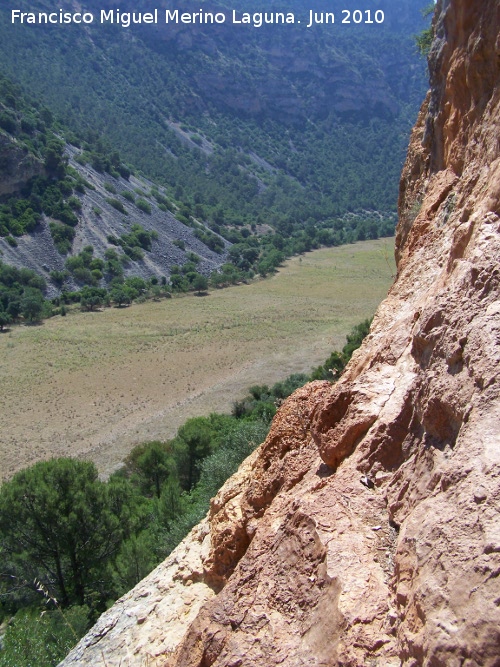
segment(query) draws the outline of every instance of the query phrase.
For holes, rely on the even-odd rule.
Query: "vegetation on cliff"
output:
[[[77,211],[81,206],[77,197],[71,195],[84,192],[89,185],[78,172],[68,167],[68,160],[65,154],[65,142],[60,138],[64,130],[47,108],[28,100],[11,80],[0,73],[0,128],[15,144],[40,162],[42,174],[27,180],[20,189],[5,195],[0,203],[0,236],[7,237],[11,246],[16,244],[15,238],[34,231],[43,213],[53,220],[51,231],[58,249],[65,253],[69,251],[75,234],[74,229],[78,223]],[[101,160],[103,170],[115,171],[119,169],[124,173],[130,173],[121,162],[117,153],[112,153],[113,157],[105,159],[103,146],[97,142],[89,149],[92,159]],[[7,169],[10,165],[1,163],[0,175],[4,178],[9,176]]]
[[[93,463],[72,459],[53,459],[22,470],[0,488],[0,552],[4,563],[0,578],[0,610],[3,617],[16,616],[8,628],[0,658],[0,666],[29,665],[33,655],[37,655],[37,666],[42,667],[57,664],[75,642],[73,631],[81,635],[109,603],[133,587],[182,540],[187,533],[207,512],[210,499],[259,443],[264,440],[278,404],[310,379],[334,375],[328,368],[333,356],[309,376],[296,374],[272,386],[253,386],[243,401],[235,403],[232,415],[215,414],[190,419],[180,428],[174,440],[148,442],[135,448],[118,471],[105,482],[99,480]],[[336,369],[341,370],[368,331],[369,321],[353,328],[342,351],[334,353]],[[26,632],[35,640],[26,644]],[[40,618],[41,608],[48,611]]]

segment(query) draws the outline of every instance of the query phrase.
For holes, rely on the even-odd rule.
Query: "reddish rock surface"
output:
[[[177,633],[178,643],[157,659],[166,667],[376,666],[491,667],[500,665],[500,91],[500,3],[496,0],[445,0],[438,8],[435,43],[431,55],[431,89],[414,130],[402,177],[397,243],[398,277],[377,313],[370,334],[336,386],[317,381],[296,392],[279,411],[266,441],[214,498],[208,520],[210,529],[197,553],[196,580],[204,583],[202,604]]]
[[[230,575],[223,590],[203,608],[170,665],[242,665],[487,665],[500,664],[500,518],[500,413],[499,390],[500,350],[500,181],[499,2],[444,2],[435,28],[438,36],[431,56],[432,90],[415,127],[401,183],[397,281],[376,315],[371,334],[339,382],[330,388],[315,383],[295,394],[279,413],[254,467],[254,475],[240,492],[238,521],[225,514],[223,493],[215,500],[210,519],[212,545],[206,573],[220,575],[225,553],[237,556],[250,543],[231,575],[232,563],[223,570]]]

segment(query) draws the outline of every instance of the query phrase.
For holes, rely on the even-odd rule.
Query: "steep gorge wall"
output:
[[[500,3],[496,0],[445,0],[438,5],[435,41],[431,55],[431,90],[414,129],[401,181],[400,214],[397,242],[398,278],[377,313],[370,333],[338,383],[315,382],[297,391],[280,409],[267,440],[213,499],[208,521],[197,527],[163,565],[105,615],[63,664],[265,667],[403,665],[490,667],[500,664],[500,377]]]

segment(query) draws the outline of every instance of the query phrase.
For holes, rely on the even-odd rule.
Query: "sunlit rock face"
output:
[[[140,603],[144,581],[104,617],[64,664],[91,665],[101,653],[106,664],[218,667],[320,666],[461,665],[480,667],[498,665],[500,640],[500,527],[499,516],[500,480],[500,148],[500,29],[498,0],[451,0],[439,3],[435,24],[436,38],[431,54],[431,88],[413,132],[401,181],[397,242],[398,276],[386,300],[379,307],[370,334],[336,385],[316,381],[290,396],[276,416],[268,438],[213,500],[208,520],[192,533],[159,572],[149,576],[159,600],[143,617],[107,628],[116,617],[131,618]],[[187,599],[185,615],[162,610],[162,579],[175,578],[177,600]],[[147,630],[150,617],[158,619],[160,608],[165,620],[159,633]],[[170,643],[161,645],[162,632]]]

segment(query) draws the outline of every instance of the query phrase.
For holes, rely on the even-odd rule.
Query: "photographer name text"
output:
[[[178,9],[154,10],[147,12],[123,12],[118,9],[102,10],[97,14],[83,11],[74,13],[61,10],[50,12],[24,12],[15,8],[11,13],[11,24],[36,25],[89,25],[97,23],[121,26],[123,28],[129,28],[135,25],[184,24],[213,25],[228,24],[258,28],[268,25],[292,25],[301,24],[307,28],[318,25],[353,24],[384,24],[385,17],[383,10],[343,10],[339,13],[317,11],[310,9],[306,15],[300,17],[291,12],[245,12],[229,11],[211,12],[201,9],[197,12],[186,12]]]

